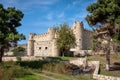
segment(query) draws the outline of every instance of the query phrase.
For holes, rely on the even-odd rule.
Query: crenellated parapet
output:
[[[29,36],[29,40],[42,41],[46,41],[51,40],[56,38],[56,34],[53,28],[48,28],[48,32],[47,33],[39,34],[30,34]]]
[[[40,34],[36,34],[32,33],[29,35],[28,48],[28,55],[31,56],[58,56],[58,51],[56,43],[56,40],[58,36],[55,31],[54,28],[48,28],[48,32],[46,33]],[[88,48],[91,44],[91,31],[84,29],[83,24],[83,22],[74,22],[72,28],[70,28],[74,35],[75,35],[76,41],[76,45],[74,50],[78,51],[81,50],[88,49]]]
[[[37,39],[42,38],[40,39],[44,38],[43,39],[47,37],[48,37],[49,34],[48,33],[44,33],[42,34],[38,34],[34,36],[34,39]]]
[[[34,36],[37,34],[34,33],[30,33],[29,36],[29,40],[34,40]]]

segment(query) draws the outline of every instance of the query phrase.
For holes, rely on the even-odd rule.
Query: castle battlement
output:
[[[38,56],[56,56],[60,55],[58,53],[56,42],[57,34],[55,32],[54,28],[48,28],[48,32],[47,33],[39,34],[35,34],[33,33],[29,35],[28,48],[28,55],[33,56],[31,55]],[[92,42],[91,43],[92,39],[91,41],[91,35],[92,31],[90,31],[84,28],[83,23],[84,22],[74,22],[72,27],[70,28],[73,33],[74,34],[76,39],[76,43],[75,50],[77,51],[81,50],[85,50],[89,48],[90,47]]]
[[[33,36],[36,37],[46,37],[50,34],[46,33],[42,33],[44,34],[40,34]]]

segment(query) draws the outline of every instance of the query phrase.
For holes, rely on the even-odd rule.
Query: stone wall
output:
[[[83,50],[90,50],[92,46],[91,47],[92,43],[92,31],[87,31],[89,30],[84,29],[83,36]]]
[[[79,66],[86,64],[86,61],[88,64],[88,66],[95,66],[95,69],[93,75],[93,79],[98,80],[120,80],[120,77],[115,77],[111,76],[101,75],[99,73],[100,66],[100,62],[98,61],[88,61],[85,59],[87,58],[79,58],[77,59],[68,61],[71,62],[69,63]]]
[[[84,56],[93,55],[93,54],[92,50],[79,50],[74,52],[74,56],[79,56],[77,57],[81,56]]]
[[[93,79],[98,80],[120,80],[120,77],[116,77],[103,75],[98,74],[99,72],[100,66],[100,62],[98,61],[92,61],[91,60],[90,65],[91,63],[95,65],[95,70],[93,74]]]
[[[49,28],[47,33],[41,34],[36,35],[38,34],[31,34],[29,35],[28,46],[28,56],[56,56],[60,55],[58,53],[56,42],[57,35],[54,30],[53,28]],[[91,42],[92,37],[91,39],[91,33],[93,32],[84,29],[83,24],[82,22],[76,22],[74,23],[72,28],[70,28],[73,32],[75,34],[76,42],[75,51],[84,50],[88,49],[91,45],[92,40]]]
[[[91,48],[92,44],[92,31],[86,30],[84,27],[82,22],[76,22],[72,25],[74,26],[70,29],[72,29],[74,34],[75,34],[76,41],[76,45],[74,49],[73,47],[75,53],[77,54],[81,54],[81,50],[83,52],[82,50],[89,50]]]
[[[29,35],[28,48],[28,56],[54,56],[52,57],[57,56],[58,56],[58,53],[56,43],[56,34],[52,28],[49,28],[47,33],[36,35],[38,34],[31,34]]]
[[[73,64],[79,66],[86,64],[87,60],[86,58],[78,58],[76,59],[68,61],[70,62],[68,63]]]
[[[20,58],[22,59],[20,60],[25,61],[31,61],[38,60],[42,60],[42,57],[28,56],[30,57],[26,56],[25,56]],[[15,57],[3,57],[2,60],[5,61],[17,61],[17,58]]]
[[[4,55],[5,56],[26,56],[28,54],[25,52],[21,52],[23,51],[18,52],[14,52],[16,53],[10,51],[9,52],[5,52]]]

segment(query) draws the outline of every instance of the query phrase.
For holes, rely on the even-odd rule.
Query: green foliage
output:
[[[19,61],[21,61],[21,57],[19,56],[16,57],[17,61],[21,62]]]
[[[119,36],[120,32],[120,2],[117,0],[97,0],[97,2],[92,4],[87,7],[87,11],[89,11],[89,13],[86,17],[86,19],[89,25],[93,27],[93,28],[97,26],[97,27],[101,26],[105,28],[101,28],[100,27],[101,31],[105,31],[105,30],[109,32],[109,36],[113,39],[113,41],[117,42],[120,41],[120,34]]]
[[[101,44],[99,40],[98,42],[98,37],[100,41],[100,39],[105,39],[102,37],[106,34],[100,34],[100,32],[104,32],[107,31],[109,35],[108,35],[112,40],[113,42],[120,43],[120,2],[116,0],[97,0],[97,2],[92,4],[87,7],[87,11],[89,11],[89,13],[86,17],[86,19],[90,26],[92,26],[92,28],[93,28],[96,29],[96,30],[95,31],[93,38],[94,38],[93,43],[93,48],[94,50],[100,47]],[[98,29],[97,31],[98,28],[95,27],[99,27],[99,31]]]
[[[0,16],[0,35],[1,33],[0,42],[1,45],[9,44],[13,42],[16,42],[17,41],[25,38],[23,34],[19,34],[16,29],[16,28],[20,26],[22,24],[20,22],[23,17],[23,13],[19,10],[16,10],[15,7],[8,7],[7,9],[2,6],[4,5],[0,4],[0,13],[1,11]]]
[[[23,68],[15,64],[17,63],[14,62],[6,62],[2,63],[2,65],[0,67],[0,75],[1,79],[0,80],[13,80],[15,78],[24,77],[26,75],[31,75],[31,72],[30,71]]]
[[[46,79],[38,76],[32,75],[27,75],[25,76],[20,78],[16,78],[13,80],[46,80]]]
[[[68,75],[66,67],[64,66],[66,66],[65,63],[59,62],[50,62],[48,63],[43,65],[43,69],[41,70],[44,70],[52,72],[65,74],[66,72]]]
[[[97,2],[92,4],[87,7],[87,11],[91,12],[90,13],[89,16],[88,14],[86,18],[87,20],[90,25],[94,25],[98,23],[98,22],[101,23],[107,22],[110,23],[114,23],[114,21],[120,22],[116,19],[119,19],[120,15],[120,5],[119,7],[120,3],[120,2],[116,0],[97,0]]]
[[[63,54],[63,56],[65,52],[66,54],[68,52],[70,48],[75,46],[75,37],[72,31],[66,23],[62,24],[61,24],[56,28],[58,36],[57,41],[57,46],[61,54],[62,52]]]
[[[113,60],[114,59],[118,59],[119,61],[120,57],[120,53],[116,53],[112,55]]]
[[[11,51],[15,53],[16,52],[21,52],[19,51],[25,52],[25,48],[21,47],[17,47],[15,48]]]
[[[21,66],[26,68],[37,69],[42,69],[44,64],[49,63],[46,61],[19,61],[21,62],[16,62]]]
[[[25,36],[22,34],[18,33],[17,29],[16,28],[20,26],[21,26],[20,20],[21,21],[24,15],[20,10],[18,10],[14,7],[12,7],[4,8],[2,4],[0,4],[0,51],[1,51],[0,55],[3,55],[4,49],[7,48],[12,47],[10,46],[15,46],[17,43],[17,41],[25,39]],[[0,56],[0,63],[1,61],[1,57],[3,56]]]

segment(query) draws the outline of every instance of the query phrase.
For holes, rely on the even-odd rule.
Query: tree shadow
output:
[[[120,71],[120,62],[114,62],[110,69],[112,70],[110,71]]]

